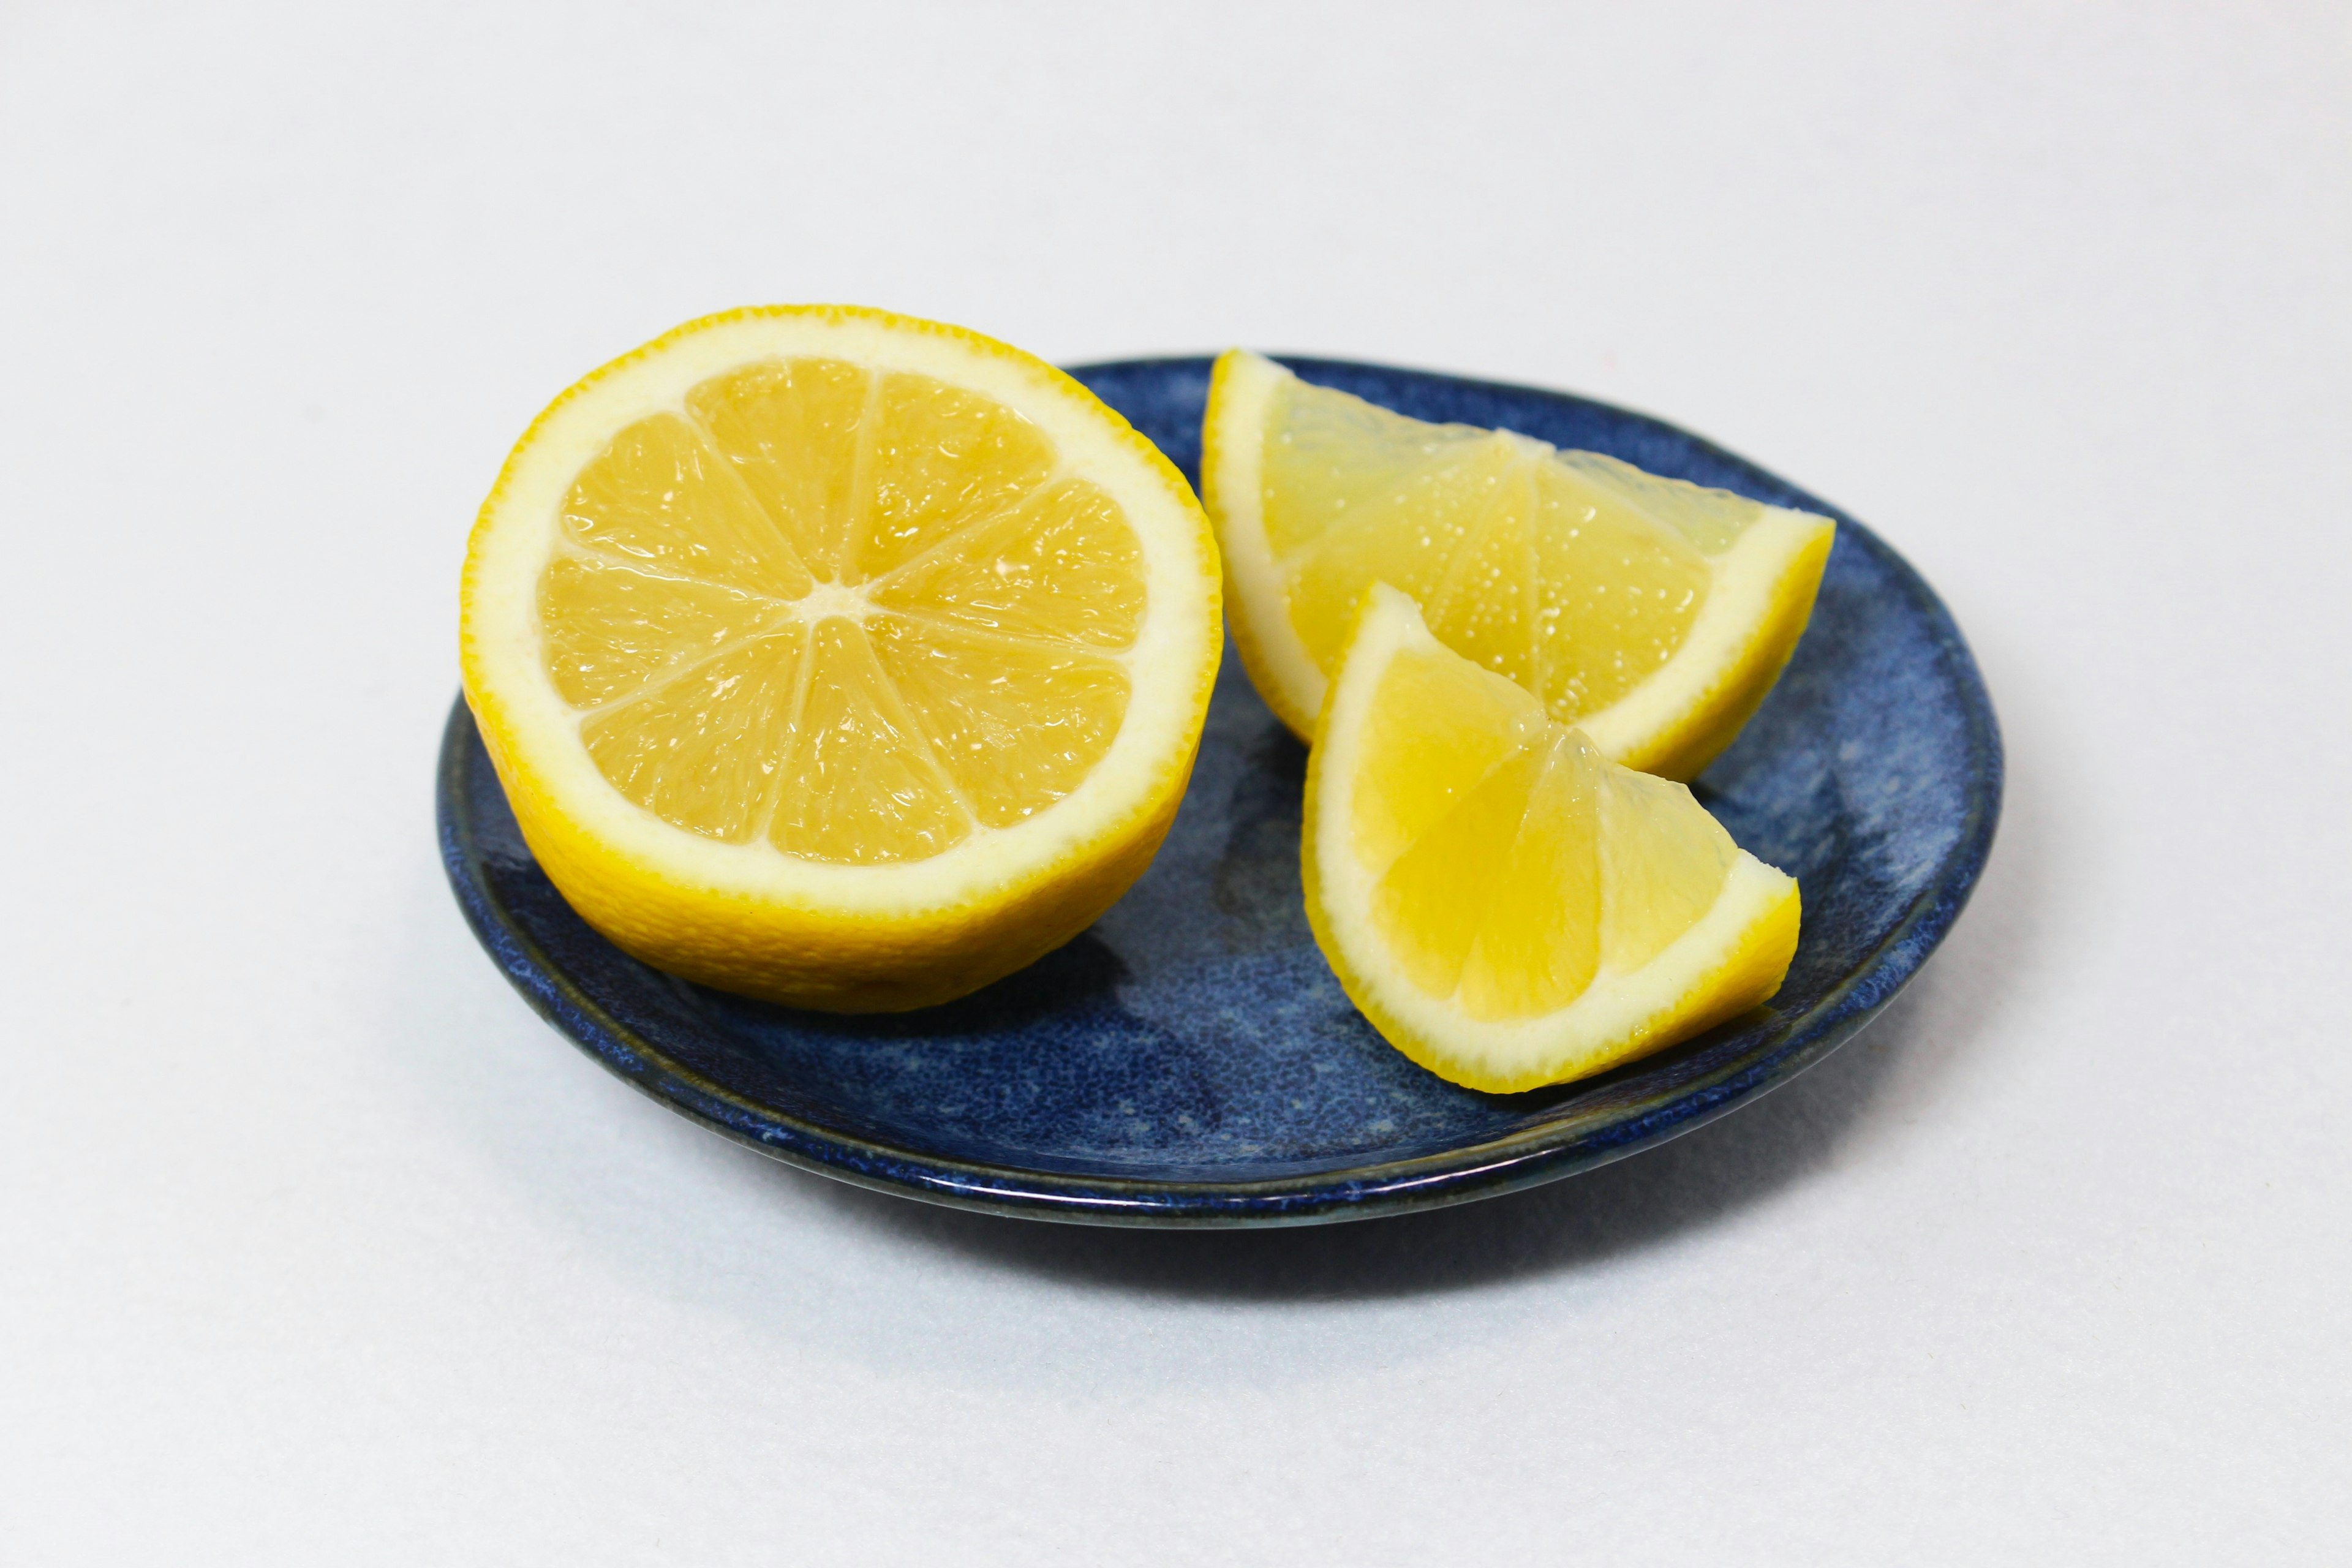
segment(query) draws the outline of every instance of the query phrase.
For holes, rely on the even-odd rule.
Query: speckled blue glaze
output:
[[[1860,524],[1751,464],[1658,420],[1564,395],[1338,361],[1287,360],[1300,374],[1421,417],[1499,426],[1837,519],[1841,529],[1809,632],[1764,709],[1696,788],[1740,845],[1801,879],[1806,900],[1801,944],[1780,994],[1740,1021],[1607,1076],[1560,1089],[1498,1098],[1446,1085],[1387,1047],[1349,1004],[1313,943],[1304,916],[1297,859],[1305,751],[1262,706],[1233,657],[1225,659],[1190,791],[1166,846],[1143,880],[1088,932],[1029,969],[957,1004],[913,1015],[854,1019],[796,1012],[695,987],[634,962],[592,931],[553,890],[522,842],[463,702],[450,715],[438,775],[441,851],[461,905],[494,960],[534,1006],[597,1060],[663,1102],[776,1158],[867,1186],[997,1213],[1098,1223],[1198,1226],[1320,1222],[1463,1201],[1563,1176],[1690,1130],[1786,1079],[1853,1034],[1913,976],[1962,910],[1990,847],[2001,794],[2001,747],[1981,678],[1943,605],[1902,559]],[[1075,373],[1195,477],[1210,362],[1193,357],[1088,366]]]

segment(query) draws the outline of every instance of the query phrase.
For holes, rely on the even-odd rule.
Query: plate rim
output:
[[[1854,545],[1874,554],[1920,606],[1962,699],[1969,773],[1962,830],[1901,917],[1865,959],[1805,1012],[1783,1021],[1760,1049],[1658,1100],[1636,1102],[1601,1121],[1528,1128],[1501,1137],[1406,1158],[1258,1180],[1172,1182],[1035,1170],[924,1152],[812,1122],[745,1099],[662,1053],[657,1044],[611,1014],[548,957],[508,910],[486,875],[467,795],[479,741],[461,690],[445,724],[436,773],[436,831],[445,870],[474,935],[531,1007],[586,1054],[652,1099],[730,1139],[795,1167],[877,1191],[994,1215],[1102,1226],[1187,1228],[1301,1225],[1364,1218],[1475,1201],[1583,1172],[1691,1131],[1784,1084],[1857,1033],[1913,979],[1957,920],[1979,881],[1998,827],[2006,767],[2001,738],[1981,673],[1948,606],[1916,568],[1864,524],[1734,453],[1659,417],[1570,393],[1366,362],[1278,355],[1296,369],[1411,375],[1510,396],[1581,404],[1695,447],[1833,519]],[[1091,363],[1070,367],[1075,376],[1205,371],[1211,356],[1172,355]]]

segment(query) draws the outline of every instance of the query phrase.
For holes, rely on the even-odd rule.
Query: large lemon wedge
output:
[[[1801,906],[1796,881],[1740,850],[1685,787],[1609,763],[1578,731],[1552,721],[1528,691],[1444,647],[1408,596],[1382,584],[1370,592],[1330,693],[1308,769],[1302,859],[1307,910],[1316,938],[1350,997],[1394,1047],[1443,1078],[1477,1089],[1507,1093],[1588,1076],[1660,1048],[1738,1015],[1777,992],[1796,948]]]
[[[558,889],[592,924],[632,954],[685,977],[778,1001],[845,1010],[898,1009],[948,1000],[1026,963],[1080,931],[1139,876],[1166,832],[1189,773],[1221,649],[1216,548],[1181,474],[1121,419],[1059,370],[976,333],[863,309],[749,309],[691,322],[593,374],[558,398],[522,436],[478,517],[464,574],[462,648],[465,689],[525,837]]]
[[[1656,477],[1600,454],[1559,449],[1512,433],[1423,423],[1299,379],[1271,361],[1236,349],[1217,361],[1204,424],[1203,496],[1223,549],[1236,645],[1261,695],[1297,734],[1307,738],[1367,586],[1383,580],[1416,600],[1443,643],[1538,694],[1553,718],[1578,724],[1605,756],[1651,773],[1688,780],[1729,743],[1777,679],[1807,622],[1834,533],[1831,521]]]

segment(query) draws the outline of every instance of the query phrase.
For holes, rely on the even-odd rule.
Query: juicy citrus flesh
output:
[[[1173,819],[1194,755],[1221,647],[1214,537],[1181,475],[1118,416],[1062,372],[976,332],[854,307],[766,307],[693,321],[591,374],[551,405],[517,445],[477,522],[466,569],[462,637],[467,695],[524,837],[557,888],[590,924],[633,955],[687,978],[786,1003],[852,1011],[904,1009],[952,999],[1026,963],[1082,931],[1143,871]]]
[[[674,826],[732,844],[763,842],[786,854],[849,865],[926,858],[981,830],[1010,826],[1068,795],[1118,733],[1130,688],[1125,661],[1144,610],[1139,545],[1118,503],[1097,485],[1056,474],[1055,453],[1034,426],[1001,404],[921,374],[874,372],[835,359],[765,361],[713,376],[690,389],[684,411],[656,413],[624,428],[573,481],[562,505],[562,540],[541,574],[538,597],[549,679],[581,715],[582,741],[614,789]]]
[[[1609,763],[1580,731],[1553,720],[1532,693],[1443,646],[1408,595],[1381,584],[1368,594],[1311,759],[1304,868],[1315,934],[1351,996],[1393,1044],[1442,1076],[1474,1088],[1511,1091],[1586,1076],[1671,1044],[1753,1006],[1777,991],[1794,952],[1800,909],[1796,883],[1743,852],[1685,787]]]
[[[1307,735],[1369,585],[1383,581],[1414,599],[1441,642],[1538,696],[1552,719],[1582,724],[1611,758],[1686,779],[1727,744],[1783,667],[1807,619],[1833,531],[1831,522],[1646,472],[1602,454],[1562,449],[1508,432],[1421,422],[1299,379],[1260,357],[1234,351],[1220,361],[1205,426],[1204,493],[1225,545],[1238,641],[1259,689],[1296,731]]]

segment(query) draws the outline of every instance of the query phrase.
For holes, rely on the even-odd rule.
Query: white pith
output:
[[[1422,1042],[1441,1043],[1447,1060],[1481,1082],[1519,1081],[1538,1071],[1549,1079],[1570,1077],[1596,1058],[1619,1058],[1622,1042],[1671,1014],[1736,952],[1748,930],[1787,898],[1792,879],[1742,851],[1733,862],[1717,900],[1699,921],[1640,968],[1622,972],[1603,965],[1583,994],[1554,1013],[1506,1020],[1475,1018],[1447,996],[1433,995],[1407,980],[1402,964],[1387,958],[1388,943],[1371,919],[1372,895],[1381,869],[1363,866],[1353,854],[1353,787],[1360,764],[1363,736],[1383,672],[1401,650],[1440,647],[1411,598],[1384,584],[1375,587],[1324,720],[1319,746],[1314,855],[1328,935],[1350,960],[1351,979],[1370,994],[1358,999]]]
[[[1203,493],[1218,523],[1225,569],[1233,584],[1229,605],[1274,691],[1266,694],[1280,716],[1303,736],[1310,737],[1330,683],[1289,620],[1289,564],[1275,556],[1264,523],[1262,451],[1270,401],[1294,374],[1261,355],[1236,353],[1223,361],[1211,414],[1217,428],[1213,462],[1203,474]],[[1633,756],[1674,727],[1729,679],[1777,597],[1783,576],[1820,538],[1825,519],[1768,505],[1723,553],[1706,557],[1712,575],[1707,595],[1675,653],[1614,704],[1572,720],[1612,760]],[[1551,447],[1520,437],[1530,462],[1542,460]]]
[[[1031,879],[1042,868],[1087,858],[1163,798],[1190,764],[1202,694],[1218,654],[1215,563],[1182,479],[1081,387],[1040,361],[917,323],[857,313],[744,313],[699,324],[611,366],[553,405],[518,447],[478,523],[468,571],[474,580],[466,630],[471,664],[490,675],[474,699],[498,707],[521,766],[589,837],[672,881],[716,893],[844,912],[893,915],[956,909]],[[684,413],[688,391],[711,376],[761,360],[803,357],[841,358],[873,371],[918,373],[992,398],[1031,420],[1058,453],[1056,478],[1085,479],[1116,498],[1140,547],[1146,609],[1129,648],[1102,655],[1128,668],[1130,695],[1119,732],[1071,794],[1011,827],[991,828],[975,821],[969,837],[926,859],[852,867],[792,856],[765,842],[726,844],[677,828],[618,792],[598,769],[579,737],[583,715],[558,693],[547,673],[538,613],[539,576],[553,551],[572,549],[560,526],[561,505],[573,479],[621,428],[656,412]],[[866,595],[856,585],[821,583],[802,601],[777,608],[783,623],[828,613],[863,619]]]

